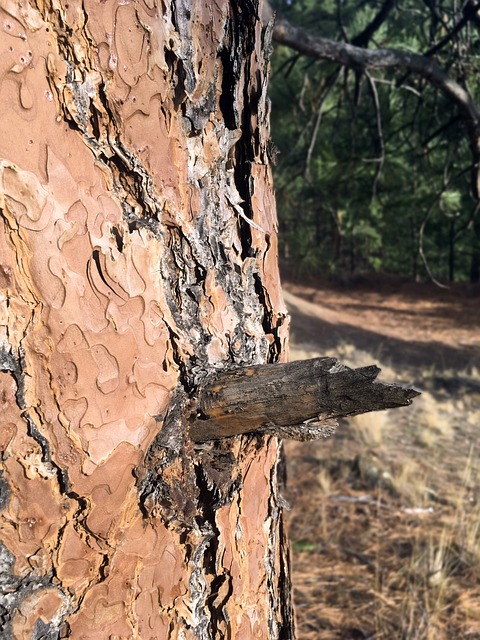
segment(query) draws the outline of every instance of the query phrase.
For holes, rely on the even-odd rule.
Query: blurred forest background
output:
[[[480,281],[480,223],[477,194],[472,192],[472,165],[479,159],[472,155],[467,123],[455,103],[426,78],[399,67],[386,69],[352,68],[302,55],[288,46],[276,46],[272,62],[271,96],[273,140],[279,151],[276,172],[276,189],[279,212],[282,257],[294,263],[298,271],[328,273],[347,279],[361,273],[382,271],[421,280],[430,277],[440,281]],[[385,0],[381,1],[325,0],[276,0],[271,7],[295,26],[304,27],[310,34],[370,49],[392,49],[418,54],[436,62],[449,78],[468,91],[475,104],[480,104],[480,2],[452,0]]]
[[[410,408],[362,415],[344,422],[328,442],[286,443],[288,521],[293,554],[293,577],[299,640],[435,640],[480,639],[480,324],[480,214],[479,210],[480,104],[480,2],[448,0],[277,0],[271,7],[278,10],[272,59],[272,137],[278,153],[275,175],[285,298],[292,318],[290,360],[331,354],[354,368],[376,363],[382,367],[381,379],[417,386],[423,392]],[[359,65],[352,62],[381,49],[386,64]]]

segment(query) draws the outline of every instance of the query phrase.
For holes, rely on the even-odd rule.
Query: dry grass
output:
[[[477,428],[480,424],[480,392],[472,392],[469,384],[478,385],[479,371],[442,373],[455,376],[454,391],[436,388],[437,371],[423,372],[423,384],[427,390],[413,407],[360,417],[345,423],[333,438],[326,442],[287,444],[288,480],[287,500],[291,503],[289,525],[293,551],[293,566],[298,640],[368,639],[385,640],[451,640],[480,638],[480,446],[476,446]],[[376,360],[345,347],[342,360],[359,367]],[[403,372],[390,372],[381,379],[402,379]],[[294,350],[293,357],[319,355],[304,348],[304,354]]]

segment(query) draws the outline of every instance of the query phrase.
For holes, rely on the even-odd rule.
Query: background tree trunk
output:
[[[1,405],[0,617],[4,638],[293,638],[287,554],[277,482],[279,447],[276,438],[243,436],[195,446],[188,438],[189,403],[203,379],[217,369],[282,360],[287,329],[277,270],[276,218],[268,156],[268,113],[266,79],[269,52],[255,0],[212,3],[201,0],[161,0],[2,2],[0,97],[1,119],[0,155]]]

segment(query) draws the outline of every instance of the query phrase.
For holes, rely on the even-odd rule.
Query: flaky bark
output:
[[[279,450],[276,438],[243,436],[196,449],[188,437],[189,400],[206,376],[229,366],[275,362],[283,357],[286,323],[276,264],[276,222],[267,152],[266,60],[256,2],[213,3],[183,0],[171,3],[76,0],[2,2],[0,120],[0,281],[2,286],[0,372],[2,409],[0,431],[2,458],[0,529],[2,637],[27,638],[267,638],[292,638],[288,567],[276,478]]]

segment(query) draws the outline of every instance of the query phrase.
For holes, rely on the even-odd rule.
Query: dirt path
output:
[[[380,283],[376,290],[367,286],[354,289],[336,290],[324,285],[317,288],[287,281],[283,283],[285,299],[291,315],[291,339],[296,349],[321,353],[338,349],[349,344],[356,350],[368,352],[395,369],[434,369],[438,372],[461,372],[480,366],[480,299],[468,297],[465,288],[452,290],[440,290],[427,285]]]

